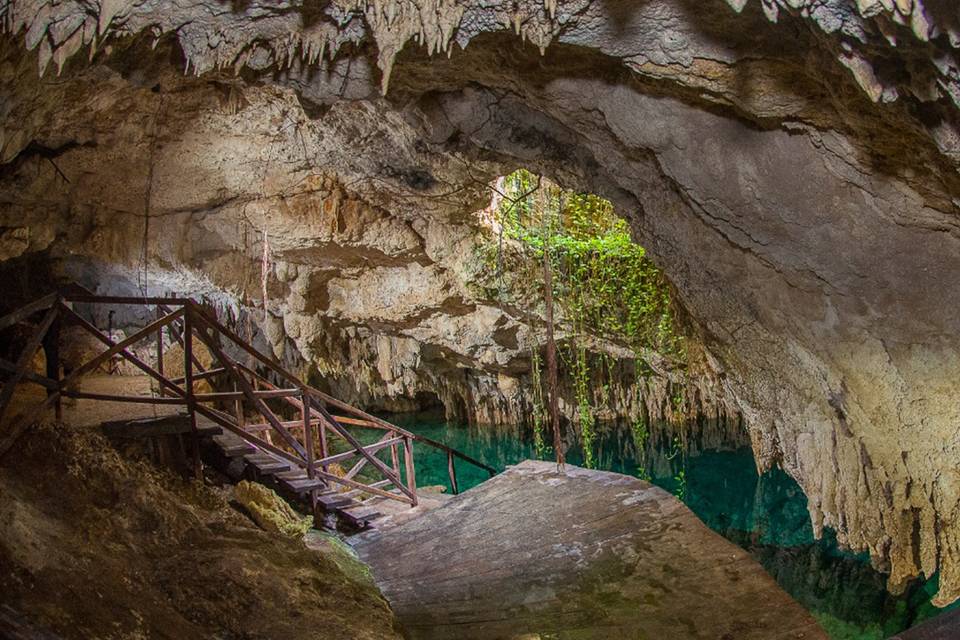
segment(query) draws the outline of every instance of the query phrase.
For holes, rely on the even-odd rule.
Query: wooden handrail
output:
[[[413,442],[421,442],[446,453],[452,492],[459,493],[454,458],[458,458],[496,475],[496,469],[442,443],[404,429],[305,384],[278,363],[252,347],[200,305],[188,298],[97,296],[77,286],[65,287],[0,318],[0,331],[45,309],[49,310],[15,364],[0,359],[0,370],[8,380],[0,393],[0,417],[18,381],[31,382],[47,388],[48,396],[25,423],[0,436],[0,456],[7,452],[22,432],[62,397],[107,401],[187,406],[194,438],[195,472],[200,474],[199,433],[195,425],[199,414],[258,448],[307,471],[308,476],[387,498],[417,504]],[[28,361],[50,327],[50,341],[56,342],[61,320],[80,326],[108,348],[62,378],[48,371],[48,378],[28,371]],[[131,396],[86,392],[75,388],[81,378],[115,355],[124,358],[160,384],[161,397]],[[155,305],[157,318],[129,337],[116,342],[63,303]],[[163,333],[166,328],[183,350],[185,375],[170,380],[163,372]],[[218,336],[223,336],[292,388],[279,388],[255,370],[225,354]],[[156,342],[157,367],[151,367],[131,352],[128,348],[149,337]],[[214,380],[222,374],[233,381],[233,391],[194,392],[194,383],[202,379]],[[300,411],[300,420],[283,421],[264,403],[266,399],[279,399]],[[346,425],[384,430],[386,434],[376,443],[364,445],[347,430]],[[194,338],[200,339],[218,365],[206,370],[192,349]],[[330,455],[327,448],[327,430],[346,441],[350,450]],[[353,479],[368,464],[386,479],[366,485]],[[267,422],[246,427],[242,401],[248,401]],[[359,460],[344,477],[329,473],[329,465],[359,456]],[[231,400],[235,405],[235,418],[206,404]],[[390,467],[375,455],[389,448],[392,463]],[[283,447],[273,444],[268,435],[274,431],[283,438]],[[303,430],[303,444],[289,431],[296,426]],[[320,456],[315,455],[314,426],[319,432]],[[332,415],[326,405],[339,409],[349,415]],[[398,451],[403,446],[403,479]],[[393,492],[380,489],[393,484]],[[258,437],[254,432],[266,433],[265,438]],[[310,494],[316,502],[315,489]]]

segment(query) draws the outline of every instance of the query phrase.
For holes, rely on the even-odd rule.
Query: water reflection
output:
[[[711,528],[748,551],[796,600],[811,611],[835,640],[882,640],[940,612],[928,602],[936,590],[936,580],[912,585],[903,595],[893,596],[885,590],[885,576],[872,568],[866,555],[842,551],[829,531],[820,541],[814,539],[805,496],[794,480],[778,469],[759,476],[744,434],[702,424],[678,431],[657,424],[640,443],[634,428],[608,425],[599,431],[597,458],[598,468],[643,477],[679,496]],[[515,427],[469,427],[445,423],[441,415],[391,415],[392,420],[410,430],[448,444],[498,469],[536,456],[530,435]],[[428,448],[416,447],[418,485],[449,485],[446,456]],[[456,464],[461,491],[486,480],[488,474],[463,462]],[[575,446],[566,455],[571,464],[582,464],[582,451]]]

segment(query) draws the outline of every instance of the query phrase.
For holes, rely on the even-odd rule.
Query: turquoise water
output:
[[[598,429],[597,468],[638,476],[648,472],[652,482],[677,495],[711,528],[751,553],[789,594],[814,614],[834,640],[882,640],[941,612],[928,603],[936,589],[936,579],[911,586],[902,596],[894,596],[885,591],[885,576],[871,568],[867,555],[841,551],[829,530],[822,540],[814,540],[805,496],[797,483],[779,469],[758,476],[750,448],[683,450],[679,443],[663,438],[646,446],[641,465],[630,429],[609,426]],[[390,416],[391,420],[414,432],[445,443],[500,470],[528,458],[536,458],[530,435],[520,430],[488,427],[468,427],[444,422],[442,416],[426,414]],[[415,448],[418,486],[443,485],[449,489],[446,455],[419,443]],[[461,492],[489,478],[487,473],[459,460],[456,471]],[[582,451],[575,447],[566,455],[570,464],[582,464]]]

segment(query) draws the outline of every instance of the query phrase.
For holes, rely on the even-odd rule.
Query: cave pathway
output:
[[[212,435],[223,457],[243,459],[255,477],[308,500],[316,516],[333,511],[361,529],[398,504],[416,508],[422,499],[417,489],[413,442],[418,442],[446,453],[452,491],[458,492],[455,460],[465,461],[495,475],[495,469],[441,443],[417,435],[341,401],[309,385],[260,352],[219,321],[215,312],[188,298],[99,296],[72,284],[0,318],[0,331],[19,328],[29,335],[15,363],[0,357],[0,373],[6,379],[0,393],[0,419],[26,395],[17,392],[28,384],[45,390],[45,397],[14,417],[0,434],[0,457],[14,448],[21,435],[53,408],[62,420],[62,399],[172,407],[177,412],[150,420],[122,421],[110,425],[116,435],[153,437],[192,434],[193,473],[200,476],[202,439]],[[85,378],[105,366],[114,370],[121,361],[152,379],[157,389],[140,396],[98,392],[80,388]],[[95,310],[113,312],[116,307],[132,308],[141,316],[157,318],[119,342],[84,317],[83,311],[93,318]],[[64,376],[60,366],[61,326],[73,325],[103,345],[95,353]],[[34,371],[35,356],[42,345],[46,375]],[[358,431],[375,432],[379,439],[369,444]],[[173,363],[182,367],[177,378],[166,374]],[[296,419],[284,419],[284,409]],[[146,352],[136,348],[147,342]]]

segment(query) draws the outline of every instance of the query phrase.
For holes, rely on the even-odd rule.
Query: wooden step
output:
[[[318,478],[311,479],[305,476],[304,477],[290,480],[283,480],[282,483],[292,491],[299,493],[305,493],[314,489],[322,489],[327,487],[326,483],[322,480]]]
[[[383,516],[375,506],[359,506],[346,508],[339,510],[339,515],[352,525],[358,528],[365,528],[371,525],[372,521]]]
[[[222,442],[217,442],[225,455],[229,458],[241,458],[257,452],[257,448],[251,444],[240,439],[238,442],[230,442],[226,443]]]
[[[126,438],[142,438],[167,435],[186,434],[192,434],[192,427],[188,416],[184,414],[174,414],[160,417],[129,420],[106,421],[102,425],[103,433],[109,437]],[[222,429],[210,421],[197,419],[197,431],[201,437],[222,435]]]
[[[347,506],[358,504],[350,498],[340,493],[336,492],[330,492],[319,495],[318,498],[318,502],[326,511],[335,511]]]
[[[260,473],[270,475],[284,471],[289,471],[293,465],[289,462],[280,459],[263,453],[255,454],[244,456],[246,461],[257,468]]]

